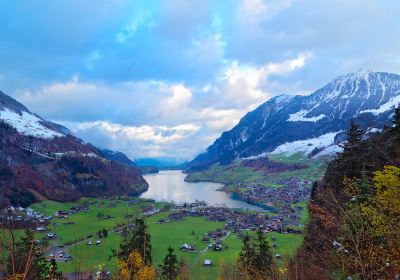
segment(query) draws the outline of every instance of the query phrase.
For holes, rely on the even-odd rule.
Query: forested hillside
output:
[[[296,258],[290,265],[289,273],[291,279],[398,279],[400,271],[400,110],[396,108],[394,116],[394,125],[373,136],[366,135],[356,123],[352,123],[348,133],[348,141],[343,145],[344,150],[337,158],[329,164],[323,180],[314,184],[309,205],[310,219],[306,232],[304,245],[298,253]]]

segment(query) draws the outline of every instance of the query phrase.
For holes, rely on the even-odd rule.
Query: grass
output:
[[[110,229],[108,237],[103,239],[102,245],[87,245],[86,240],[76,243],[68,248],[68,253],[72,255],[72,261],[58,264],[59,268],[64,272],[69,272],[91,270],[98,270],[100,266],[113,271],[116,267],[115,258],[110,258],[113,249],[117,251],[122,238],[111,230],[115,225],[124,221],[124,217],[127,212],[138,212],[144,205],[155,204],[150,202],[141,202],[128,206],[127,201],[120,201],[115,208],[106,208],[111,201],[98,199],[82,199],[75,203],[60,203],[52,201],[45,201],[31,206],[36,210],[49,215],[59,210],[68,210],[73,206],[87,202],[96,203],[96,205],[91,205],[88,212],[81,212],[69,216],[68,220],[57,220],[52,229],[60,239],[60,244],[91,234],[95,234],[98,229],[105,228]],[[162,263],[167,251],[168,246],[172,247],[179,259],[184,258],[190,268],[192,275],[192,279],[216,279],[219,273],[221,262],[228,263],[235,262],[239,255],[243,242],[233,233],[223,240],[224,251],[220,252],[209,251],[201,252],[209,244],[201,242],[203,235],[208,232],[224,227],[224,222],[210,222],[201,217],[189,217],[182,221],[163,224],[156,223],[160,219],[165,219],[170,212],[162,212],[148,218],[147,222],[151,236],[153,264],[156,268]],[[302,241],[301,235],[275,233],[267,235],[270,241],[272,234],[276,238],[275,242],[278,246],[274,252],[285,256],[293,254]],[[178,250],[183,243],[194,244],[197,248],[196,252],[185,252]],[[102,211],[106,215],[110,215],[116,218],[108,220],[99,220],[95,217],[98,211]],[[214,265],[210,268],[203,268],[204,259],[210,259]],[[74,225],[63,225],[61,223],[75,221]],[[100,207],[98,203],[103,203],[105,207]],[[19,237],[23,231],[17,231]],[[44,234],[37,234],[37,237],[42,236]],[[158,207],[164,206],[157,203]],[[4,236],[6,232],[0,232]],[[62,248],[58,250],[66,250]]]
[[[217,163],[206,170],[191,173],[187,176],[186,180],[190,182],[203,181],[210,181],[224,184],[226,189],[235,189],[239,184],[250,185],[256,185],[277,188],[284,186],[279,181],[294,178],[313,181],[319,179],[323,176],[326,165],[325,161],[317,159],[305,159],[303,153],[297,153],[289,157],[281,154],[277,155],[271,155],[272,160],[290,163],[300,162],[309,164],[307,168],[277,173],[264,173],[248,167],[241,166],[239,161],[226,166],[222,166]]]
[[[56,232],[59,237],[60,244],[62,244],[83,238],[85,238],[90,235],[94,235],[98,231],[104,228],[110,230],[118,224],[124,223],[126,214],[138,214],[141,206],[148,205],[152,205],[155,203],[140,202],[130,205],[126,201],[118,200],[85,199],[82,199],[75,203],[61,203],[50,201],[41,202],[33,205],[32,208],[37,211],[49,215],[59,210],[69,210],[72,206],[81,205],[86,202],[97,204],[91,205],[90,204],[88,212],[80,212],[68,216],[68,219],[61,219],[54,218],[49,229]],[[95,216],[99,213],[103,213],[105,215],[110,215],[112,219],[99,219]],[[116,203],[116,207],[110,209],[108,206],[111,202]],[[73,224],[64,224],[66,223],[75,223]]]

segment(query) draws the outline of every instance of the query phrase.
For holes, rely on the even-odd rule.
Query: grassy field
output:
[[[302,169],[277,173],[269,173],[267,174],[248,167],[241,166],[239,161],[226,166],[215,164],[208,169],[203,171],[195,172],[188,174],[186,180],[190,182],[203,181],[210,181],[224,184],[227,189],[234,188],[240,183],[246,185],[257,185],[277,188],[282,186],[279,182],[286,179],[294,178],[314,181],[321,178],[323,176],[326,166],[326,162],[321,159],[305,159],[303,153],[298,153],[288,157],[282,154],[276,155],[271,155],[271,159],[287,163],[307,163],[309,167]]]
[[[96,199],[82,199],[76,203],[61,203],[50,201],[46,201],[33,205],[33,208],[43,213],[51,214],[59,210],[67,210],[76,205],[86,202],[95,203],[89,207],[89,211],[70,215],[68,219],[55,221],[52,229],[60,239],[60,244],[93,234],[103,228],[109,229],[109,236],[103,240],[101,245],[87,245],[87,240],[76,243],[68,248],[68,253],[72,255],[72,261],[65,263],[59,263],[59,268],[65,272],[71,272],[79,270],[98,270],[100,266],[113,270],[117,267],[114,258],[109,259],[112,255],[112,249],[118,249],[121,240],[120,236],[111,230],[115,225],[123,222],[127,213],[138,213],[143,205],[155,204],[150,202],[140,202],[130,205],[125,201],[116,201],[116,208],[107,208],[111,201]],[[224,227],[224,222],[208,222],[202,217],[191,217],[184,220],[160,225],[157,221],[168,216],[169,212],[162,212],[147,218],[147,222],[151,236],[153,264],[157,266],[161,264],[167,252],[168,245],[173,248],[179,259],[184,258],[191,270],[193,279],[215,279],[219,272],[221,262],[227,263],[236,261],[242,246],[242,242],[236,235],[232,234],[223,240],[224,251],[220,252],[205,250],[208,244],[200,242],[205,233]],[[291,234],[278,234],[274,233],[267,236],[270,240],[272,235],[277,239],[273,242],[279,246],[274,249],[274,253],[279,253],[284,256],[292,255],[302,241],[302,236]],[[183,243],[194,244],[197,248],[196,252],[185,252],[178,250]],[[115,218],[107,220],[98,220],[95,215],[100,211]],[[213,263],[212,268],[203,268],[204,259],[210,259]],[[71,225],[62,225],[66,222],[76,222]],[[156,206],[163,207],[162,203]],[[66,250],[61,248],[58,250]]]
[[[126,201],[118,200],[111,200],[89,199],[82,199],[75,203],[60,203],[52,201],[47,201],[35,204],[31,207],[35,210],[49,215],[59,210],[67,211],[73,206],[84,204],[86,202],[96,204],[89,206],[90,210],[87,212],[79,212],[73,215],[69,215],[67,220],[60,220],[56,218],[52,221],[49,230],[55,231],[59,238],[60,244],[62,244],[83,238],[94,234],[99,230],[104,228],[108,230],[112,229],[115,225],[124,223],[126,215],[133,215],[140,212],[140,207],[147,205],[155,205],[155,203],[147,202],[142,202],[129,205]],[[109,219],[99,219],[96,217],[99,212],[112,217]],[[115,207],[109,207],[110,203],[115,203]]]

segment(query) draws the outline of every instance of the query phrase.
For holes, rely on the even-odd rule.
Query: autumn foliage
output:
[[[113,278],[113,279],[118,280],[152,280],[156,279],[156,271],[153,267],[149,265],[145,265],[140,253],[136,251],[131,252],[126,260],[118,259],[117,262],[117,270]]]
[[[387,129],[376,135],[367,135],[357,124],[352,123],[348,133],[348,139],[343,152],[329,164],[324,179],[315,186],[309,206],[310,220],[305,233],[305,242],[296,255],[288,264],[288,279],[397,279],[400,275],[400,111],[397,110],[395,126]]]

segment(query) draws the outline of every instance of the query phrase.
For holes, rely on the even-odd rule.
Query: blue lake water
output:
[[[255,211],[265,211],[265,209],[255,205],[250,204],[244,201],[238,200],[234,194],[218,191],[223,185],[216,183],[207,182],[191,183],[183,181],[186,175],[177,169],[173,171],[161,171],[156,174],[152,174],[144,175],[144,177],[149,184],[149,189],[140,195],[140,197],[145,198],[153,199],[157,201],[172,201],[176,203],[203,201],[207,202],[209,205],[222,206],[233,208],[247,209]]]

